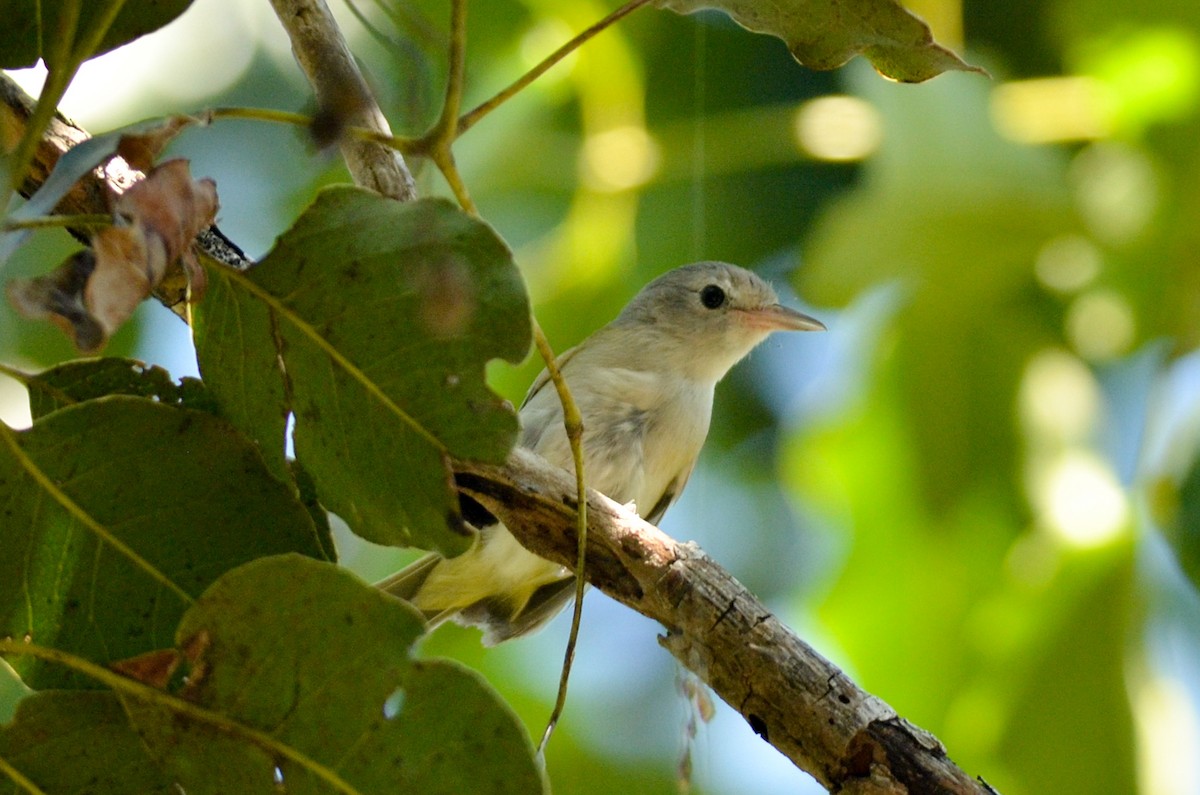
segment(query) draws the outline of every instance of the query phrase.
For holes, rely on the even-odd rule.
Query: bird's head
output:
[[[676,368],[693,378],[715,382],[772,332],[787,330],[824,330],[825,326],[818,320],[781,304],[773,288],[752,272],[731,264],[716,262],[702,262],[674,269],[652,281],[627,305],[613,325],[633,333],[631,338],[645,340],[644,355],[664,358],[663,366]]]

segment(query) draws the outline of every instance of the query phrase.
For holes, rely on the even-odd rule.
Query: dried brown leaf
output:
[[[179,651],[171,649],[153,651],[130,658],[109,663],[111,669],[127,677],[161,690],[166,688],[183,658]]]
[[[18,310],[30,317],[52,319],[72,336],[77,347],[88,353],[101,347],[161,281],[175,262],[181,263],[194,299],[202,295],[206,279],[190,247],[196,235],[213,223],[218,206],[215,184],[211,179],[192,180],[187,161],[178,158],[160,165],[114,201],[114,226],[99,231],[92,239],[93,249],[73,255],[49,275],[10,284],[8,293]]]
[[[116,145],[116,154],[125,160],[130,167],[145,172],[150,170],[169,142],[182,130],[199,120],[193,117],[181,115],[167,118],[163,123],[147,128],[142,132],[121,135]]]

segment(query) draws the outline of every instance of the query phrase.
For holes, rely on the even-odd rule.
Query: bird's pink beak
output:
[[[797,331],[821,331],[826,330],[826,326],[820,321],[810,316],[780,304],[773,304],[750,310],[743,310],[743,319],[745,324],[750,327],[767,331],[782,331],[786,330]]]

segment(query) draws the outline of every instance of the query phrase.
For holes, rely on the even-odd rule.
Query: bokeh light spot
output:
[[[1200,778],[1200,756],[1195,752],[1200,746],[1200,717],[1196,713],[1192,696],[1180,682],[1166,677],[1149,677],[1134,688],[1133,701],[1138,737],[1140,791],[1157,795],[1182,795],[1193,793]]]
[[[882,141],[883,129],[879,113],[873,106],[861,99],[849,96],[828,96],[809,101],[801,105],[795,115],[794,132],[800,149],[816,159],[839,162],[861,160],[873,153]]]
[[[1076,350],[1087,359],[1094,360],[1110,359],[1128,351],[1134,340],[1136,325],[1132,308],[1123,296],[1111,290],[1094,290],[1078,297],[1068,309],[1066,317],[1066,335]]]
[[[1075,292],[1090,284],[1099,274],[1101,267],[1101,254],[1097,246],[1088,238],[1078,234],[1069,234],[1056,237],[1047,242],[1040,250],[1035,261],[1035,274],[1039,282],[1049,289],[1063,293]]]
[[[1099,239],[1116,244],[1129,242],[1144,230],[1156,210],[1158,199],[1158,181],[1147,155],[1139,149],[1114,143],[1103,143],[1089,146],[1077,155],[1070,167],[1070,176],[1074,185],[1079,208],[1092,233]]]
[[[1112,101],[1108,87],[1096,78],[1067,76],[1016,81],[1000,85],[992,93],[990,107],[993,122],[999,133],[1010,140],[1032,144],[1099,139],[1108,136],[1112,129]]]
[[[1126,496],[1111,469],[1093,453],[1074,449],[1065,453],[1047,469],[1039,486],[1037,498],[1039,511],[1046,526],[1057,538],[1071,546],[1081,548],[1094,548],[1113,541],[1129,523],[1129,508]]]
[[[1040,352],[1031,359],[1026,369],[1020,391],[1020,406],[1022,418],[1036,435],[1066,442],[1081,442],[1094,428],[1099,416],[1100,404],[1099,388],[1093,375],[1083,362],[1065,351],[1054,349]]]
[[[520,41],[519,50],[522,61],[526,69],[531,69],[572,38],[573,32],[568,24],[563,20],[558,18],[545,18],[540,20],[524,34]],[[577,51],[567,56],[543,77],[536,81],[534,85],[542,85],[545,80],[565,79],[577,60]]]
[[[583,163],[584,177],[590,188],[603,192],[617,192],[627,190],[646,183],[656,173],[660,159],[658,145],[642,126],[627,125],[589,135],[584,142],[583,153]]]

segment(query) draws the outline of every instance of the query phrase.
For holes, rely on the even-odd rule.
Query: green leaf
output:
[[[193,309],[193,332],[198,363],[205,383],[217,399],[221,414],[256,442],[271,472],[282,478],[290,477],[284,440],[289,412],[286,382],[275,347],[272,318],[266,303],[246,297],[238,288],[234,272],[216,266],[209,268],[209,283],[204,300]],[[206,266],[213,266],[209,260],[202,259]]]
[[[277,775],[288,793],[333,792],[530,793],[544,790],[528,736],[510,711],[477,676],[447,661],[414,661],[409,658],[411,644],[423,633],[423,621],[407,604],[379,592],[338,567],[291,555],[255,561],[225,575],[202,596],[180,624],[176,641],[181,647],[205,639],[183,695],[192,703],[225,717],[229,724],[220,728],[156,703],[125,698],[128,712],[151,752],[188,793],[277,792]]]
[[[357,534],[381,544],[427,546],[452,555],[467,545],[449,466],[450,456],[502,462],[516,440],[517,422],[512,408],[487,388],[484,365],[497,356],[514,362],[524,356],[530,340],[529,306],[509,249],[490,227],[440,200],[399,203],[353,187],[324,190],[260,264],[244,273],[213,267],[208,295],[198,309],[197,348],[202,374],[229,418],[268,449],[282,450],[286,413],[295,415],[295,455],[314,479],[322,504],[345,519]]]
[[[658,0],[657,6],[685,14],[713,8],[722,10],[741,26],[751,31],[775,36],[786,42],[794,58],[803,65],[816,70],[830,70],[840,67],[857,55],[864,55],[881,74],[903,82],[922,82],[949,70],[984,71],[962,61],[958,56],[935,42],[927,25],[894,0],[781,0],[775,3],[756,0]]]
[[[31,415],[36,420],[55,410],[84,401],[116,394],[136,396],[174,405],[216,413],[216,405],[198,379],[185,378],[177,385],[165,369],[132,359],[107,357],[66,362],[34,375],[24,376],[21,380],[29,393]]]
[[[177,793],[179,789],[154,766],[137,734],[132,730],[122,705],[112,693],[59,691],[34,694],[22,700],[12,724],[0,728],[0,758],[45,793],[92,793],[142,795]],[[29,792],[15,784],[0,781],[0,793]]]
[[[290,551],[321,557],[325,554],[307,512],[285,485],[269,475],[255,449],[228,423],[212,415],[133,397],[112,396],[57,410],[20,433],[0,424],[0,511],[4,528],[4,553],[0,555],[0,635],[22,636],[104,663],[170,645],[173,630],[182,613],[207,586],[227,570],[260,556]],[[33,688],[80,686],[87,681],[24,657],[12,663]]]
[[[115,0],[41,0],[35,3],[28,0],[0,0],[0,18],[5,21],[0,27],[0,68],[10,69],[34,66],[40,58],[52,59],[54,48],[61,39],[64,23],[69,21],[68,8],[78,6],[78,18],[73,28],[75,42],[86,39],[107,14]],[[165,25],[180,15],[191,4],[191,0],[157,0],[153,2],[126,2],[94,52],[87,53],[87,57],[93,57],[128,43]]]

